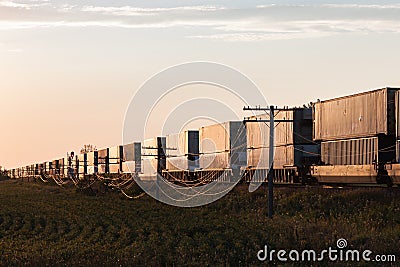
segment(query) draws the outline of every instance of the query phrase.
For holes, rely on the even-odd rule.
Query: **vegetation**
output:
[[[162,204],[147,196],[132,201],[115,192],[106,191],[100,194],[89,195],[72,188],[62,188],[41,183],[8,180],[0,182],[0,266],[140,266],[184,266],[188,265],[199,266],[247,266],[260,265],[256,253],[266,245],[274,249],[314,249],[318,251],[336,246],[336,239],[347,238],[349,248],[362,250],[368,249],[377,254],[396,254],[399,261],[400,225],[400,190],[383,188],[343,189],[303,188],[276,188],[275,193],[276,215],[271,221],[267,217],[267,191],[264,187],[250,194],[245,186],[239,186],[221,200],[203,207],[193,208],[177,208]],[[310,262],[303,265],[310,266]]]
[[[91,144],[86,144],[88,145],[84,145],[84,146],[80,151],[81,154],[92,152],[96,150],[97,150],[96,146],[95,146]]]
[[[8,179],[7,173],[6,170],[5,171],[1,165],[0,168],[0,181]]]

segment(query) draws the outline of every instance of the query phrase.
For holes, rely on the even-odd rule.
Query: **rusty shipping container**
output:
[[[395,158],[394,136],[379,136],[377,137],[373,137],[352,139],[321,142],[321,160],[323,164],[330,165],[365,165],[382,163],[393,162]]]
[[[247,145],[246,133],[246,129],[241,121],[231,121],[208,126],[202,127],[199,134],[200,144],[200,169],[239,169],[247,164],[247,156],[246,149]]]
[[[395,94],[398,89],[394,88],[386,88],[367,92],[333,99],[315,103],[313,108],[314,130],[314,140],[320,140],[325,141],[376,136],[380,134],[389,135],[395,135],[396,130],[395,123]]]
[[[199,162],[198,158],[199,150],[199,131],[195,130],[190,130],[178,134],[174,134],[166,136],[166,151],[167,155],[166,164],[166,170],[186,170],[193,171],[199,167]]]

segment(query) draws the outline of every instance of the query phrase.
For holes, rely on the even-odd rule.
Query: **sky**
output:
[[[228,65],[243,73],[258,85],[269,103],[279,106],[299,106],[313,101],[331,98],[388,86],[400,88],[400,1],[196,1],[192,0],[178,1],[94,1],[0,0],[0,117],[1,121],[0,142],[0,166],[11,168],[64,157],[67,151],[78,151],[85,144],[94,144],[99,148],[120,144],[126,110],[134,94],[145,81],[165,68],[182,63],[196,61],[209,61]],[[200,86],[192,86],[185,92],[190,95],[200,91],[212,96],[230,99],[221,92]],[[242,104],[232,99],[231,104],[240,109]],[[165,107],[176,105],[173,97]],[[165,112],[160,106],[159,113]]]

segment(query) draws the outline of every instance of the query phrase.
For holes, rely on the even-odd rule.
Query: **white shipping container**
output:
[[[139,175],[142,180],[156,180],[157,176],[157,163],[158,163],[157,159],[145,158],[143,159],[142,160],[142,173]]]
[[[306,144],[313,144],[312,137],[312,108],[293,108],[295,109],[280,110],[275,112],[274,120],[287,120],[287,122],[275,122],[274,141],[275,146]],[[247,133],[247,140],[248,148],[258,148],[267,147],[269,143],[269,137],[270,133],[269,128],[269,122],[265,122],[269,120],[269,114],[264,114],[255,116],[250,118],[252,119],[264,120],[264,122],[251,122],[246,123]]]
[[[98,151],[98,172],[101,174],[107,173],[109,172],[108,155],[109,150],[110,149],[106,148]]]
[[[380,134],[384,134],[388,135],[395,134],[395,92],[399,89],[389,88],[377,90],[334,99],[315,103],[314,106],[314,139],[326,141],[373,136]]]
[[[112,173],[119,173],[123,171],[121,170],[120,169],[120,164],[122,155],[121,154],[122,147],[120,146],[115,146],[110,148],[109,149],[109,172]]]
[[[78,154],[77,157],[78,161],[77,164],[79,164],[78,172],[80,175],[85,174],[86,174],[85,172],[87,164],[87,158],[86,154]]]
[[[155,137],[157,138],[148,139],[143,141],[142,150],[142,173],[146,176],[151,176],[149,177],[155,176],[154,170],[160,172],[165,169],[166,165],[165,151],[166,151],[166,137]]]
[[[137,142],[129,144],[123,146],[123,157],[124,161],[140,161],[141,159],[141,149],[142,145],[140,142]]]
[[[318,163],[320,154],[318,145],[312,145],[307,144],[303,145],[293,145],[281,146],[275,147],[274,154],[274,159],[273,163],[275,169],[283,169],[287,167],[295,167],[293,166],[301,167],[305,165],[309,165],[313,163]],[[265,148],[252,149],[248,150],[248,166],[251,168],[269,169],[269,147]]]
[[[328,165],[367,165],[372,164],[378,160],[378,137],[371,137],[369,138],[363,138],[343,140],[329,141],[321,143],[321,161]]]
[[[87,152],[87,173],[91,175],[95,173],[97,173],[98,169],[97,162],[98,164],[98,153],[97,151]]]
[[[175,170],[173,171],[181,170],[185,170],[194,171],[194,170],[199,168],[199,159],[191,160],[189,160],[187,156],[178,156],[176,157],[171,157],[167,158],[166,163],[166,169],[169,170]]]
[[[200,130],[200,168],[203,169],[228,169],[226,168],[238,169],[242,166],[246,166],[246,130],[242,122],[232,121],[203,127]]]
[[[168,135],[166,138],[166,147],[167,157],[166,168],[169,170],[189,170],[193,171],[194,169],[199,168],[199,162],[198,158],[199,150],[199,131],[190,130],[177,134]]]
[[[122,172],[125,173],[132,173],[134,172],[139,173],[142,171],[141,164],[142,164],[141,159],[142,144],[140,142],[136,142],[134,143],[128,144],[123,146],[123,153]]]

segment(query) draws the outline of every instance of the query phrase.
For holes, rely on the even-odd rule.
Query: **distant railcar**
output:
[[[142,144],[139,142],[134,142],[136,143],[127,144],[123,146],[123,153],[122,172],[125,173],[134,173],[139,174],[142,170],[141,166],[142,156],[141,158],[142,150]]]
[[[123,159],[124,155],[122,154],[124,153],[123,146],[117,145],[119,146],[116,146],[109,148],[109,172],[112,174],[116,174],[123,173],[123,165],[122,167]]]
[[[181,183],[192,182],[196,180],[195,170],[199,168],[199,130],[189,130],[178,134],[172,134],[166,136],[166,168],[162,173],[165,178],[170,181],[174,183]]]
[[[109,148],[106,148],[98,150],[98,173],[101,174],[109,174]]]
[[[166,137],[156,137],[155,138],[147,139],[143,141],[141,151],[142,151],[141,162],[141,167],[142,171],[139,173],[139,177],[144,180],[156,180],[157,174],[162,175],[162,173],[166,167]]]

